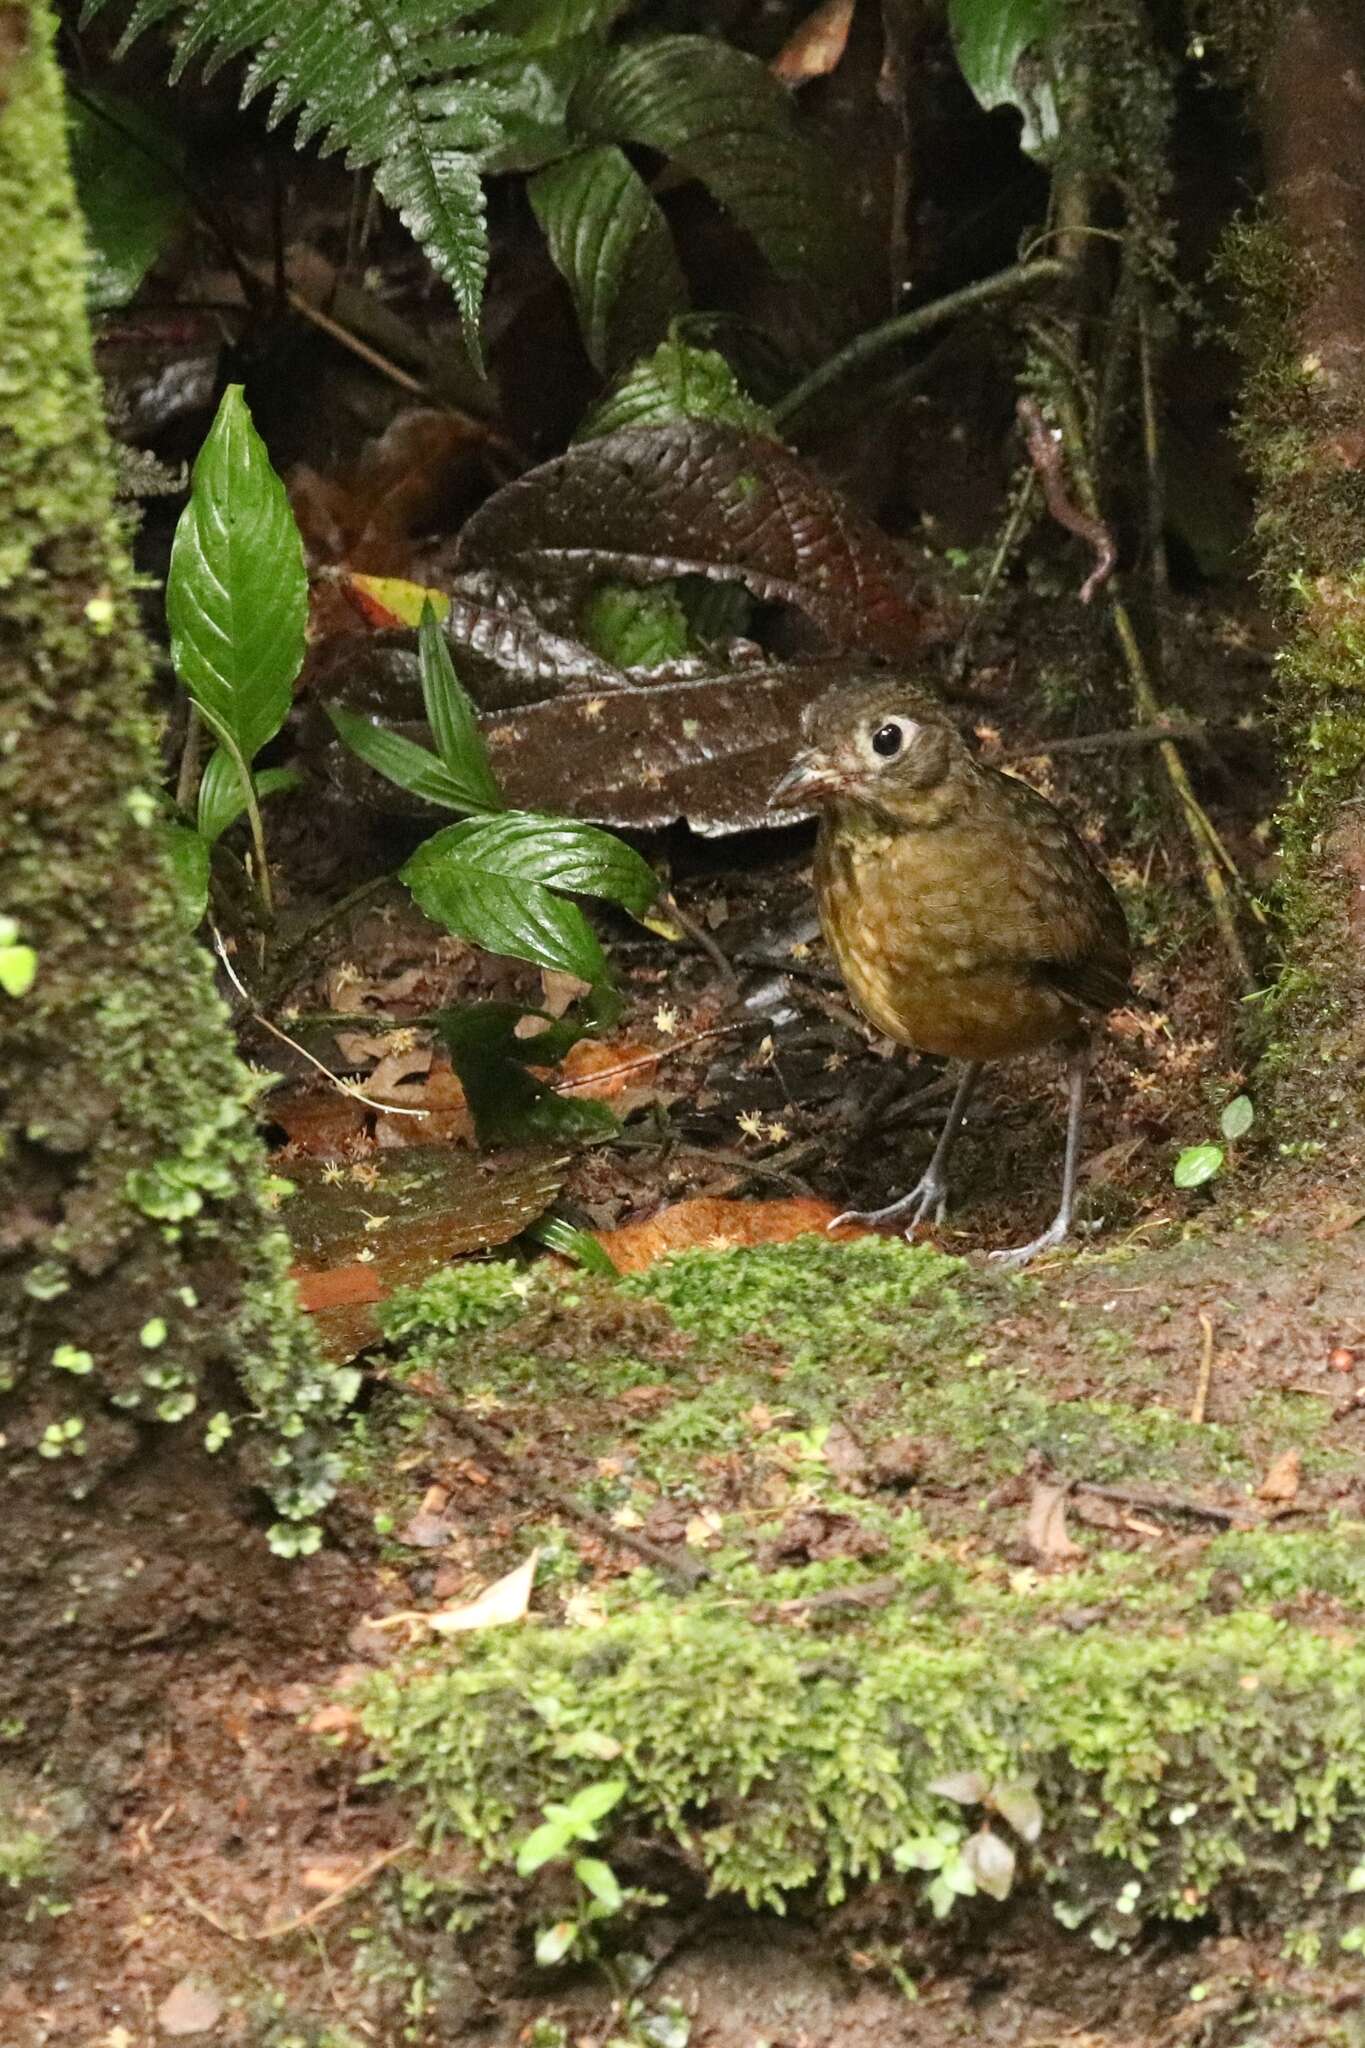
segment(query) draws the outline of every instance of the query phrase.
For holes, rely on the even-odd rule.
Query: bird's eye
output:
[[[906,737],[906,726],[900,721],[890,719],[871,734],[871,745],[875,754],[885,760],[893,759],[902,751]]]

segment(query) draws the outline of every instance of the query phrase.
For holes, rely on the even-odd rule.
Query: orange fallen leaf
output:
[[[290,1270],[298,1293],[300,1306],[306,1314],[343,1305],[378,1302],[388,1290],[372,1265],[350,1264],[316,1272],[296,1266]]]
[[[733,1249],[785,1243],[801,1235],[825,1230],[837,1212],[832,1204],[806,1196],[753,1202],[723,1197],[699,1197],[672,1205],[648,1220],[595,1234],[620,1273],[639,1273],[671,1253],[694,1249]]]
[[[1301,1455],[1298,1449],[1290,1448],[1273,1459],[1258,1490],[1258,1498],[1264,1501],[1283,1503],[1293,1501],[1298,1494],[1301,1471]]]

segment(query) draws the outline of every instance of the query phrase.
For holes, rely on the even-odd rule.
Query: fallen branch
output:
[[[1130,1489],[1079,1479],[1072,1483],[1072,1492],[1089,1494],[1121,1506],[1147,1513],[1203,1521],[1222,1527],[1251,1526],[1257,1519],[1242,1511],[1196,1502],[1183,1497],[1153,1493],[1138,1489]]]

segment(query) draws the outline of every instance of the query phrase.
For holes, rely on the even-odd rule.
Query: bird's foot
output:
[[[946,1179],[927,1171],[905,1196],[882,1208],[864,1212],[853,1210],[841,1213],[830,1221],[826,1229],[832,1232],[844,1226],[879,1227],[895,1223],[905,1223],[905,1234],[909,1237],[915,1226],[932,1215],[934,1222],[942,1223],[946,1211],[948,1191]]]
[[[1039,1237],[1019,1247],[992,1252],[989,1256],[990,1262],[1004,1270],[1018,1270],[1042,1254],[1063,1245],[1071,1234],[1071,1218],[1063,1212],[1057,1216],[1049,1227]]]

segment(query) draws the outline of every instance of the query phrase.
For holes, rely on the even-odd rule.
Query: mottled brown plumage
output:
[[[890,678],[839,687],[812,705],[803,722],[804,747],[773,797],[818,802],[823,808],[814,875],[821,922],[837,964],[858,1006],[877,1028],[910,1048],[963,1059],[967,1071],[930,1168],[910,1196],[861,1220],[886,1221],[944,1211],[946,1162],[981,1063],[1056,1044],[1071,1057],[1071,1112],[1062,1207],[1049,1233],[1010,1256],[1019,1262],[1067,1234],[1073,1200],[1088,1033],[1092,1020],[1129,999],[1130,944],[1122,907],[1075,833],[1056,809],[1025,783],[976,761],[941,709],[922,692]]]

